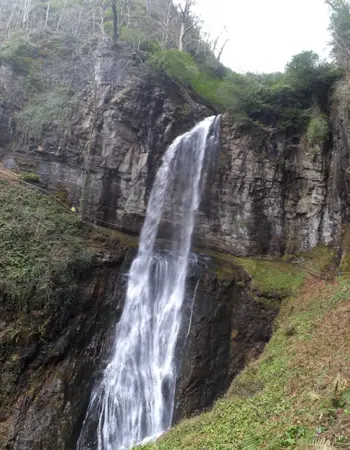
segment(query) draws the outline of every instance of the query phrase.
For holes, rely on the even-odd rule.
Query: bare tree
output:
[[[116,44],[119,36],[118,19],[117,4],[117,0],[111,0],[111,4],[113,17],[113,43]]]
[[[200,20],[193,15],[193,8],[196,4],[196,0],[186,0],[184,5],[179,4],[178,6],[180,13],[180,30],[178,48],[180,51],[184,51],[184,44],[185,46],[184,40],[185,36],[195,27],[197,26]]]
[[[227,37],[223,44],[221,48],[217,57],[218,61],[222,60],[221,59],[222,54],[226,46],[229,41],[229,37],[228,39]]]
[[[161,47],[163,50],[167,49],[169,40],[170,27],[173,21],[176,19],[177,15],[177,11],[173,4],[172,0],[167,0],[167,3],[166,8],[164,11],[162,22],[162,34]]]
[[[350,65],[350,4],[349,0],[326,0],[326,4],[331,8],[331,26],[330,28],[332,33],[333,53],[339,63],[340,64],[348,68]]]
[[[45,25],[45,29],[47,28],[48,24],[49,15],[50,11],[50,0],[48,0],[47,5],[46,14]]]

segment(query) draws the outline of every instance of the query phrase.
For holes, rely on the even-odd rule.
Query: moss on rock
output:
[[[196,417],[182,422],[162,437],[156,443],[145,446],[146,450],[188,450],[217,449],[226,450],[237,449],[264,449],[275,450],[286,449],[305,450],[315,448],[314,442],[320,438],[338,448],[347,448],[350,444],[350,434],[348,424],[350,402],[349,385],[350,381],[349,374],[345,361],[349,360],[350,338],[348,331],[350,308],[348,293],[350,288],[349,281],[339,279],[334,284],[310,278],[296,296],[283,302],[276,331],[259,360],[252,362],[233,382],[227,395],[216,403],[212,410]],[[293,333],[286,333],[285,323],[293,324]]]

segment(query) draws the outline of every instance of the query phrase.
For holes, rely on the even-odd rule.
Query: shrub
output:
[[[111,20],[109,20],[103,23],[105,24],[103,25],[105,33],[111,38],[113,37],[113,21]]]
[[[49,125],[54,121],[58,121],[60,123],[64,122],[69,118],[72,111],[72,105],[71,101],[72,93],[67,87],[57,87],[54,90],[34,95],[31,97],[26,105],[22,110],[19,116],[19,122],[25,134],[30,138],[40,137],[43,129]]]
[[[0,45],[0,61],[4,61],[9,62],[15,65],[17,69],[27,71],[30,65],[35,57],[37,53],[37,48],[21,35],[14,35],[11,39]]]
[[[177,81],[186,85],[191,86],[194,82],[199,73],[198,67],[192,57],[187,53],[176,50],[166,50],[164,51],[160,51],[151,57],[149,61],[151,65],[157,69],[165,72],[169,76]]]
[[[287,67],[285,73],[261,74],[239,74],[214,64],[212,60],[199,60],[199,66],[191,55],[177,50],[159,51],[149,59],[150,64],[157,69],[188,88],[203,101],[215,107],[220,111],[229,109],[234,120],[243,125],[256,125],[260,127],[271,127],[277,130],[292,135],[304,133],[307,129],[310,119],[310,112],[316,100],[322,111],[328,107],[328,96],[330,88],[341,74],[330,64],[321,62],[316,54],[312,52],[305,52],[295,56]]]
[[[160,50],[160,48],[159,44],[155,41],[146,39],[141,41],[139,47],[140,50],[143,51],[151,53],[154,53]]]
[[[31,172],[24,172],[20,174],[20,179],[23,181],[31,183],[39,183],[40,181],[40,177],[38,174]]]
[[[310,120],[309,125],[307,131],[307,138],[308,144],[310,148],[316,148],[320,149],[325,143],[328,139],[330,130],[327,118],[324,114],[319,114],[318,116],[314,117]]]
[[[76,216],[67,212],[55,202],[22,187],[0,185],[0,290],[3,309],[14,313],[25,312],[42,308],[63,307],[62,302],[70,302],[74,300],[74,292],[77,278],[91,266],[93,254],[86,250],[85,241],[86,231]]]

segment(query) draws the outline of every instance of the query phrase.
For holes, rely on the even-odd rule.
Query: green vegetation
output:
[[[86,249],[86,242],[87,230],[82,225],[77,216],[67,212],[55,202],[23,188],[1,181],[0,189],[0,295],[3,308],[9,312],[18,313],[44,308],[59,307],[61,302],[73,302],[76,283],[80,276],[91,266],[93,254]]]
[[[338,449],[349,448],[350,442],[349,420],[350,410],[350,396],[348,367],[350,359],[350,336],[348,329],[350,310],[349,297],[350,281],[339,278],[332,284],[310,278],[293,298],[284,300],[276,325],[276,330],[260,359],[252,363],[234,380],[227,395],[216,403],[212,410],[180,423],[155,443],[142,447],[148,450],[202,450],[206,449],[227,450],[279,450],[283,449],[314,450],[318,448]],[[259,271],[253,266],[252,270],[259,275]]]
[[[13,64],[17,69],[21,69],[27,71],[37,54],[37,47],[29,43],[27,39],[23,35],[19,34],[15,34],[11,39],[6,41],[0,45],[0,62],[5,61]]]
[[[290,264],[280,261],[273,261],[256,259],[242,258],[237,258],[237,262],[244,267],[247,272],[252,276],[253,287],[257,288],[261,292],[262,296],[267,296],[274,295],[283,298],[291,296],[295,294],[305,280],[305,274],[303,270]]]
[[[235,257],[229,254],[220,253],[212,251],[205,251],[206,255],[211,257],[214,263],[218,278],[222,280],[226,279],[230,280],[234,277],[239,287],[243,288],[246,283],[244,282],[245,278],[244,271],[251,276],[253,290],[259,291],[259,296],[268,298],[271,297],[282,299],[294,295],[305,280],[305,271],[296,265],[290,264],[282,260],[270,260]]]
[[[350,4],[349,0],[326,0],[326,3],[330,6],[331,12],[331,25],[330,29],[332,34],[332,38],[333,54],[338,64],[342,67],[348,69],[350,56],[349,48],[350,36]]]
[[[330,128],[328,122],[327,116],[325,114],[321,114],[312,118],[310,121],[307,131],[307,138],[308,144],[310,148],[315,148],[320,150],[327,141],[329,137],[330,133]]]
[[[205,64],[199,65],[191,55],[177,50],[168,50],[155,53],[149,60],[150,65],[174,80],[184,85],[195,95],[203,101],[213,105],[220,110],[229,110],[235,119],[242,124],[254,124],[260,127],[271,127],[281,131],[293,133],[301,133],[306,131],[312,117],[312,108],[315,102],[323,109],[327,108],[329,91],[333,84],[340,76],[340,71],[330,64],[320,61],[317,55],[312,52],[304,52],[295,56],[288,65],[284,73],[268,74],[249,74],[243,75],[235,73],[227,69],[219,70],[215,77],[212,68],[206,68]],[[313,122],[311,129],[316,128]],[[318,134],[322,131],[317,128]]]
[[[308,251],[303,253],[302,256],[306,262],[302,266],[314,273],[320,275],[326,275],[329,273],[334,275],[334,273],[336,266],[336,250],[329,246],[323,245],[319,245]]]
[[[31,172],[22,172],[20,175],[20,179],[23,181],[30,183],[39,183],[40,181],[40,177],[38,174]]]
[[[142,51],[149,53],[154,53],[160,50],[160,46],[158,42],[149,38],[144,30],[137,28],[127,28],[123,27],[118,38],[122,41],[128,42],[133,44],[135,50]],[[113,27],[109,26],[109,22],[104,26],[108,25],[109,34],[113,33]]]
[[[31,96],[25,106],[20,113],[19,119],[23,132],[29,137],[40,137],[43,130],[54,121],[62,125],[68,120],[72,112],[72,93],[70,89],[66,87],[56,87],[54,90],[38,94]]]
[[[61,41],[54,39],[45,42],[33,44],[24,35],[17,34],[0,47],[0,61],[5,61],[15,65],[16,68],[24,71],[26,76],[24,83],[24,92],[26,100],[25,104],[18,114],[18,122],[21,129],[28,138],[39,138],[43,130],[54,121],[61,125],[66,123],[72,112],[72,100],[73,92],[68,85],[57,78],[57,68],[53,68],[49,65],[45,67],[45,61],[56,55],[56,64],[59,60],[57,52],[63,51],[60,47]]]

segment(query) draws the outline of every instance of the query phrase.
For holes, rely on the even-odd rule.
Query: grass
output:
[[[229,111],[236,124],[256,130],[265,131],[265,127],[272,128],[279,132],[303,135],[306,131],[312,146],[317,147],[325,142],[329,134],[327,116],[321,112],[316,116],[312,116],[312,108],[315,102],[323,107],[333,84],[342,74],[333,66],[320,60],[314,52],[304,52],[294,56],[288,65],[284,73],[264,74],[256,74],[248,73],[244,75],[233,72],[216,62],[216,67],[211,67],[210,61],[205,61],[201,63],[188,53],[175,50],[156,51],[148,60],[149,64],[161,74],[166,74],[169,78],[186,87],[197,100],[220,111]]]
[[[318,245],[318,246],[308,251],[303,253],[302,255],[305,260],[304,267],[312,272],[322,275],[333,274],[336,267],[336,249],[332,248],[325,245]]]
[[[9,182],[0,179],[0,372],[0,447],[4,448],[5,444],[1,445],[2,439],[6,434],[6,420],[10,415],[19,396],[25,391],[28,398],[33,398],[40,389],[47,372],[53,370],[50,365],[51,351],[54,355],[56,346],[63,351],[59,344],[71,325],[81,313],[88,314],[100,294],[100,283],[104,278],[100,264],[122,264],[130,244],[135,245],[135,238],[123,235],[122,233],[82,223],[76,215],[53,199],[44,196],[20,186],[16,179]],[[86,289],[86,283],[94,289]],[[33,368],[29,363],[35,360]]]
[[[256,259],[242,258],[237,258],[238,261],[252,277],[253,288],[254,287],[259,290],[262,296],[267,296],[274,295],[283,298],[291,296],[295,294],[305,279],[305,273],[299,268],[282,261],[273,261]]]
[[[73,281],[92,264],[93,253],[88,250],[86,245],[87,229],[81,224],[76,216],[60,207],[57,203],[38,194],[18,186],[8,184],[6,181],[0,181],[0,293],[3,305],[8,311],[23,312],[44,307],[57,300],[57,289],[62,290],[68,295],[74,285]]]
[[[322,441],[337,449],[347,449],[350,445],[350,334],[348,330],[350,315],[350,281],[339,278],[333,283],[308,278],[298,294],[291,299],[284,299],[278,319],[276,330],[260,359],[252,363],[234,380],[227,395],[216,403],[212,411],[182,422],[156,442],[143,448],[150,450],[270,450],[287,449],[312,450],[321,447]],[[246,263],[257,276],[269,275],[264,268],[258,268],[251,262]],[[277,286],[285,285],[281,278]]]
[[[305,280],[305,271],[300,268],[296,265],[290,264],[282,260],[268,260],[238,257],[213,251],[206,251],[205,254],[211,257],[214,263],[219,280],[227,278],[232,279],[233,275],[239,283],[244,282],[246,278],[242,272],[242,268],[249,274],[252,280],[252,286],[255,291],[259,291],[259,295],[268,297],[272,296],[282,298],[294,295]]]

